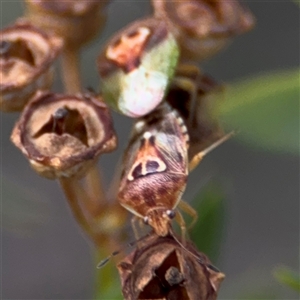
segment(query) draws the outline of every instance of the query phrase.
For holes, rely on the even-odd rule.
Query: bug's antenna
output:
[[[119,254],[125,250],[123,249],[129,248],[127,247],[132,247],[145,238],[151,234],[149,233],[144,236],[134,241],[128,243],[122,248],[118,250],[113,252],[108,256],[104,259],[99,262],[97,266],[97,269],[100,269],[108,263],[111,259]]]
[[[204,266],[209,268],[214,271],[218,273],[220,273],[220,270],[214,266],[205,262],[204,261],[201,257],[198,256],[193,253],[182,244],[175,235],[175,233],[171,230],[172,237],[174,238],[174,239],[180,246],[184,250],[193,256],[198,262]]]
[[[236,134],[235,131],[231,131],[231,132],[225,135],[215,142],[203,150],[192,157],[189,163],[189,171],[192,171],[200,162],[203,158],[205,156],[213,150],[229,139]]]

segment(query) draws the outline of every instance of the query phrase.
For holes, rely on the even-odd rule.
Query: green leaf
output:
[[[30,235],[43,224],[49,220],[49,203],[44,195],[42,195],[18,182],[16,182],[3,175],[1,177],[1,206],[0,206],[2,218],[2,227],[7,230],[15,233],[19,235]]]
[[[300,0],[292,0],[294,3],[300,6]]]
[[[299,273],[296,272],[285,266],[278,266],[274,271],[274,276],[281,284],[285,285],[298,292],[299,294],[300,292],[300,278]]]
[[[196,224],[192,229],[191,234],[191,238],[196,245],[197,245],[198,249],[207,255],[214,264],[217,260],[220,252],[222,241],[222,236],[224,231],[225,219],[225,198],[221,186],[215,183],[211,183],[201,190],[196,196],[193,201],[193,206],[199,214],[199,218]]]
[[[235,137],[250,145],[269,151],[293,153],[299,154],[299,101],[300,97],[299,82],[299,70],[290,70],[288,71],[280,71],[249,79],[243,81],[232,85],[226,93],[226,99],[220,102],[217,108],[217,114],[230,130],[235,129],[238,133]]]

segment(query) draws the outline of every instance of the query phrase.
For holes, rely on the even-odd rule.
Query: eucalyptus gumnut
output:
[[[105,101],[117,111],[127,116],[135,118],[143,116],[155,109],[162,101],[166,93],[169,84],[173,77],[177,64],[179,53],[179,49],[176,41],[165,22],[161,19],[151,17],[139,20],[129,25],[113,36],[108,42],[100,54],[97,61],[98,69],[101,79],[101,87]]]
[[[87,1],[83,0],[69,1],[51,0],[53,1],[43,0],[26,0],[26,14],[36,25],[48,31],[52,31],[63,38],[65,42],[68,46],[73,46],[77,47],[88,42],[95,37],[104,26],[106,19],[105,7],[109,1],[107,0],[101,0]]]
[[[189,242],[184,246],[178,243],[179,238],[170,235],[165,237],[160,237],[153,233],[140,241],[139,240],[137,249],[127,256],[123,261],[118,264],[118,268],[121,279],[123,297],[127,300],[146,299],[157,299],[204,300],[216,300],[220,285],[225,275],[212,265],[207,257],[202,253],[198,252],[196,248]]]
[[[180,46],[182,61],[201,61],[209,58],[224,48],[233,37],[246,32],[252,29],[255,23],[254,15],[237,0],[183,0],[179,1],[175,0],[152,0],[155,16],[163,18],[167,22],[175,36]]]
[[[97,96],[89,93],[74,95],[67,95],[38,92],[35,97],[25,108],[14,128],[11,137],[12,142],[18,147],[29,160],[31,165],[40,175],[50,179],[65,177],[70,177],[79,178],[85,175],[88,170],[96,161],[101,153],[114,151],[116,144],[116,138],[110,114],[106,105],[102,100],[101,96]]]
[[[28,21],[24,19],[19,19],[12,25],[2,30],[0,40],[0,72],[1,76],[0,91],[0,109],[7,112],[12,111],[21,111],[37,90],[47,90],[51,87],[53,80],[53,66],[54,62],[59,55],[63,45],[62,40],[56,36],[46,33],[32,24]]]

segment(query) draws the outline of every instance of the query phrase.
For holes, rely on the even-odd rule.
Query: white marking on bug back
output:
[[[152,135],[151,132],[147,131],[143,134],[143,136],[145,139],[149,139]]]
[[[128,116],[136,118],[141,117],[147,114],[153,110],[162,102],[167,85],[167,77],[163,73],[150,70],[150,71],[146,69],[142,64],[136,69],[129,73],[123,78],[121,83],[122,87],[120,93],[119,99],[118,101],[120,109],[125,112]]]

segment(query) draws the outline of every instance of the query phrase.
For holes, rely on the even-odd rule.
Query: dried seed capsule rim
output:
[[[72,1],[53,1],[45,0],[47,1],[39,0],[26,0],[26,4],[30,7],[50,13],[68,16],[72,17],[77,16],[82,16],[94,10],[99,8],[101,9],[105,7],[109,2],[109,0],[102,0],[84,1],[80,0]]]
[[[0,92],[7,92],[13,90],[17,88],[20,89],[29,84],[47,70],[60,53],[62,49],[63,45],[62,39],[52,34],[47,33],[41,30],[37,27],[33,25],[27,20],[24,18],[19,19],[13,24],[5,28],[1,32],[1,40],[5,40],[6,35],[9,42],[9,38],[17,39],[20,38],[20,39],[33,44],[33,43],[30,39],[31,35],[36,41],[36,48],[40,47],[43,42],[44,50],[43,56],[41,60],[38,65],[33,68],[31,74],[29,74],[27,79],[21,84],[5,84],[1,81],[0,88]],[[25,36],[27,39],[22,38]]]
[[[116,145],[116,138],[111,119],[107,106],[102,102],[95,99],[95,98],[88,95],[64,95],[41,92],[38,92],[23,112],[20,119],[16,125],[12,137],[13,141],[29,159],[43,165],[52,165],[55,167],[66,169],[79,163],[87,160],[91,160],[98,156],[99,154],[112,151]],[[28,135],[28,132],[26,128],[27,123],[31,116],[38,107],[53,102],[65,101],[68,97],[72,101],[77,101],[84,102],[84,104],[92,106],[97,112],[103,126],[104,137],[101,142],[89,147],[85,153],[73,156],[67,161],[63,161],[63,164],[57,165],[56,161],[52,160],[55,158],[60,159],[56,155],[55,157],[42,155],[38,150]]]

